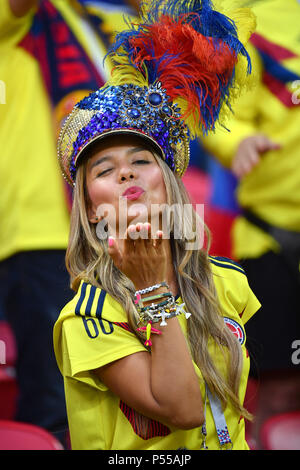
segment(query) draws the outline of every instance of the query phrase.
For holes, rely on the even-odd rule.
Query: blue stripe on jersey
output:
[[[80,312],[81,307],[86,295],[87,283],[83,283],[81,287],[81,291],[80,296],[75,308],[75,314],[77,315],[81,315]]]
[[[91,287],[89,296],[87,304],[85,311],[85,315],[90,315],[91,310],[96,291],[96,287],[92,285]]]
[[[84,311],[85,312],[81,312],[82,305],[86,297],[87,293],[87,288],[88,284],[84,282],[83,281],[81,288],[80,296],[76,305],[75,310],[75,314],[78,315],[84,315],[91,316],[91,310],[92,306],[95,296],[97,288],[93,285],[91,286],[86,307]],[[103,306],[106,294],[106,291],[102,290],[101,290],[97,304],[96,311],[96,316],[101,319]]]
[[[227,263],[234,265],[240,269],[244,271],[244,270],[240,264],[233,260],[229,258],[217,256],[213,256],[210,258],[213,258],[215,260]]]
[[[245,272],[241,266],[237,263],[228,258],[220,257],[211,257],[210,255],[209,260],[215,265],[221,267],[235,270],[245,275]]]
[[[102,290],[101,290],[98,301],[97,305],[96,314],[97,318],[100,318],[101,320],[103,306],[106,294],[106,291]]]

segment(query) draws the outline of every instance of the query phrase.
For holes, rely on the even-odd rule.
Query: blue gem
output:
[[[126,106],[130,106],[132,103],[131,99],[127,98],[124,100],[125,107]]]
[[[163,99],[161,95],[158,93],[154,92],[149,94],[148,99],[149,103],[154,106],[159,106],[161,103]]]
[[[171,108],[168,106],[164,105],[162,108],[162,110],[165,114],[170,115],[172,114]]]
[[[127,115],[130,117],[134,119],[135,119],[139,118],[141,114],[139,110],[136,108],[130,108],[129,110],[128,108]]]

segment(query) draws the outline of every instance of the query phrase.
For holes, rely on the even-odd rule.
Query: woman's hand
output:
[[[278,150],[280,147],[280,145],[271,141],[267,136],[263,135],[256,135],[245,138],[240,144],[237,151],[232,163],[232,171],[239,179],[247,174],[260,162],[261,154],[273,150]]]
[[[108,252],[115,264],[133,283],[136,289],[139,290],[148,287],[166,280],[167,270],[167,254],[162,231],[157,231],[154,237],[151,231],[151,224],[147,223],[138,223],[135,225],[130,225],[127,229],[124,240],[119,240],[109,237],[109,241]]]

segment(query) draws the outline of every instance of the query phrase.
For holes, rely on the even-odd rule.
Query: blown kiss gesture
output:
[[[139,290],[157,283],[166,280],[167,276],[168,257],[169,253],[167,240],[163,240],[163,232],[159,230],[152,234],[150,223],[138,223],[130,225],[126,231],[125,237],[121,241],[109,236],[108,245],[108,252],[116,266],[121,271],[132,281],[136,289]]]

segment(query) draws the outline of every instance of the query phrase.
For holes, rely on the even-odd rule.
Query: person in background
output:
[[[1,0],[0,5],[0,79],[5,85],[5,102],[0,104],[0,141],[1,145],[0,176],[1,193],[0,212],[0,318],[9,322],[16,339],[17,349],[17,362],[16,366],[19,394],[15,419],[41,426],[61,438],[67,428],[63,383],[54,358],[52,343],[53,325],[62,307],[72,296],[64,262],[69,230],[69,213],[72,195],[62,178],[56,156],[56,142],[58,129],[74,103],[89,91],[96,89],[106,81],[108,65],[104,69],[103,60],[115,31],[123,26],[123,14],[134,11],[121,1],[113,10],[110,2],[91,2],[67,0],[40,1],[34,0]]]
[[[300,328],[300,289],[299,278],[300,242],[300,132],[300,99],[300,38],[299,33],[300,5],[298,0],[273,0],[261,2],[248,2],[257,16],[257,30],[251,37],[247,47],[252,59],[253,83],[248,93],[244,94],[233,107],[234,113],[226,124],[230,132],[220,129],[214,134],[203,139],[203,144],[225,167],[230,168],[239,181],[236,193],[241,212],[234,222],[232,238],[234,256],[243,266],[248,276],[250,285],[262,304],[262,310],[247,324],[248,348],[254,359],[251,370],[251,376],[259,380],[256,419],[253,429],[253,445],[260,449],[260,426],[270,415],[300,409],[300,377],[299,364],[293,358],[295,341],[299,340]]]

